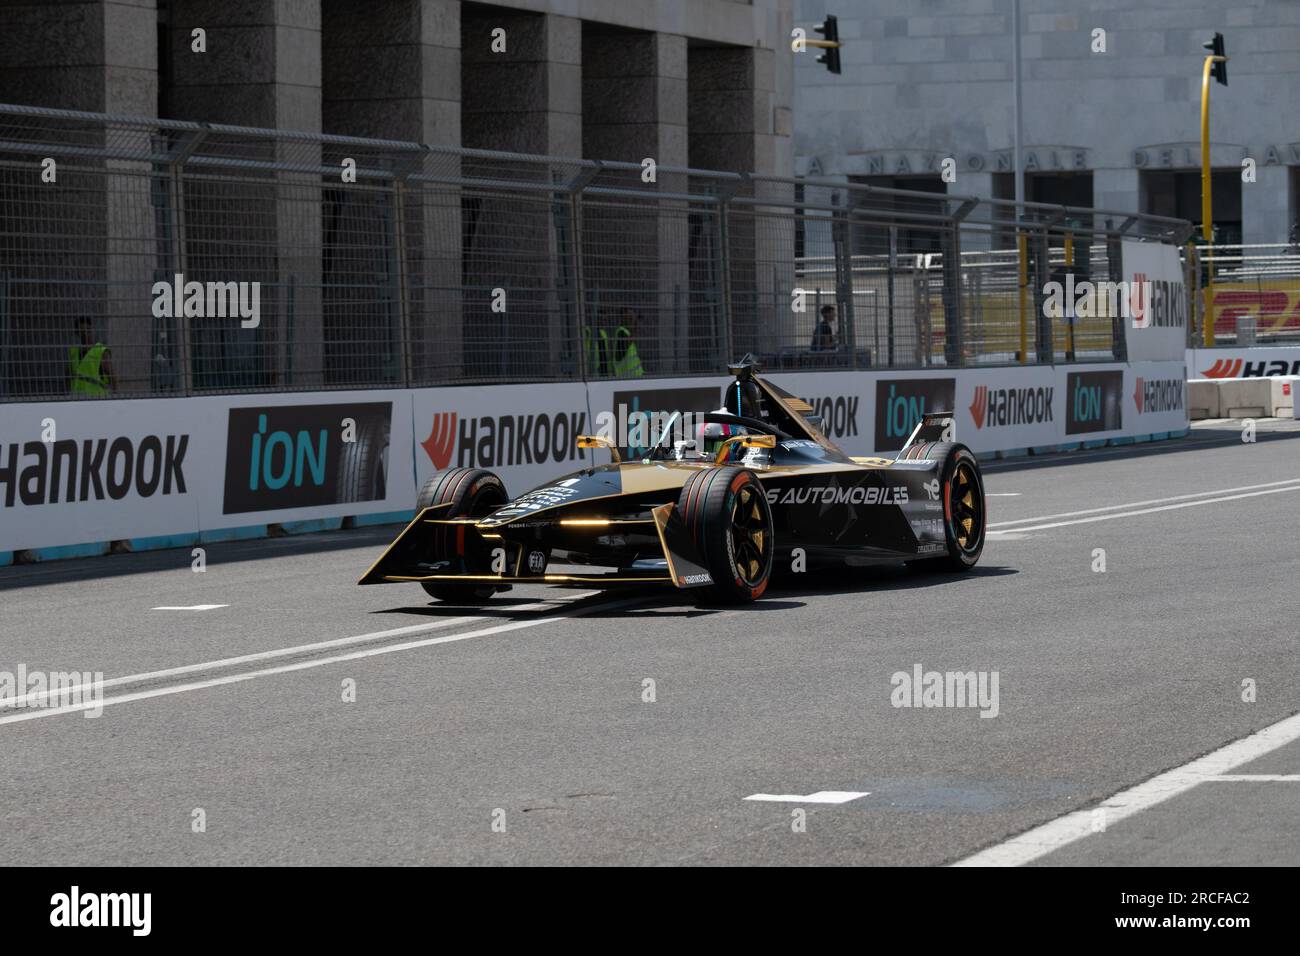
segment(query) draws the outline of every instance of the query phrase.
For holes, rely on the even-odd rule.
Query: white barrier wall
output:
[[[724,377],[202,397],[174,399],[0,405],[0,558],[19,550],[182,535],[322,519],[410,512],[418,486],[442,467],[475,466],[496,471],[514,495],[593,461],[574,446],[577,435],[598,432],[611,415],[661,411],[705,411],[721,406]],[[1138,362],[1130,364],[908,371],[774,372],[769,379],[811,403],[827,434],[852,455],[897,452],[924,412],[955,411],[957,438],[980,454],[1050,449],[1180,432],[1188,428],[1184,362]]]
[[[144,400],[0,405],[0,552],[190,533],[228,528],[406,510],[413,502],[411,395],[405,392],[358,391]]]
[[[1166,243],[1125,240],[1121,242],[1121,258],[1127,297],[1124,326],[1128,361],[1169,361],[1181,358],[1188,338],[1187,298],[1178,247]]]
[[[1186,349],[1186,357],[1189,378],[1228,378],[1300,375],[1300,347],[1267,346],[1244,348],[1214,348]]]

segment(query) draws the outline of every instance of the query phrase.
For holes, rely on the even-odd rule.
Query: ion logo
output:
[[[1119,430],[1122,426],[1122,412],[1120,398],[1123,386],[1123,371],[1111,371],[1070,373],[1067,378],[1067,409],[1066,434],[1075,434]]]
[[[954,378],[933,378],[935,379],[879,380],[876,385],[875,451],[895,451],[900,449],[927,410],[950,410],[954,408],[955,382]]]
[[[296,406],[292,405],[229,409],[223,513],[229,514],[378,500],[385,498],[389,437],[392,405],[380,403]],[[341,423],[346,417],[355,420],[354,440],[344,441]]]

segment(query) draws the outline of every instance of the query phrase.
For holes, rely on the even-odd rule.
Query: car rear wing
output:
[[[908,449],[923,443],[948,442],[955,441],[955,420],[953,411],[938,411],[924,414],[899,452],[896,461],[905,458]]]

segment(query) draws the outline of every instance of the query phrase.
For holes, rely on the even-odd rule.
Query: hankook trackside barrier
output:
[[[106,552],[114,541],[137,550],[266,534],[272,525],[298,531],[403,519],[411,513],[417,486],[438,469],[468,465],[492,469],[514,495],[592,460],[575,442],[577,435],[595,432],[626,436],[639,416],[717,408],[721,403],[721,378],[691,378],[505,385],[488,390],[460,387],[213,396],[169,399],[0,405],[0,563],[10,563],[20,551],[41,558]],[[924,412],[955,410],[957,437],[984,457],[1163,438],[1184,433],[1188,426],[1184,361],[941,370],[774,372],[768,378],[811,404],[826,433],[851,454],[896,453]]]
[[[1189,378],[1209,378],[1213,379],[1251,377],[1293,376],[1300,375],[1300,346],[1271,346],[1246,348],[1204,348],[1188,349],[1186,355]]]

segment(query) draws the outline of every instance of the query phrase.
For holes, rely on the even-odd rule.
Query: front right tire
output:
[[[770,580],[774,559],[773,521],[770,507],[760,482],[752,471],[735,465],[701,470],[688,478],[679,495],[678,510],[713,581],[710,596],[724,603],[741,603],[756,600],[764,593]]]

